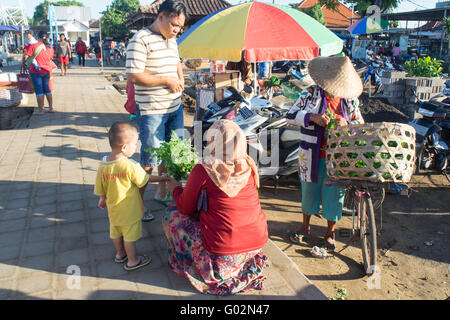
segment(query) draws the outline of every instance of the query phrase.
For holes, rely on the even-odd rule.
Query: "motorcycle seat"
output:
[[[284,149],[290,147],[294,145],[298,145],[300,140],[300,129],[298,128],[291,128],[289,127],[282,130],[280,137],[280,147]]]

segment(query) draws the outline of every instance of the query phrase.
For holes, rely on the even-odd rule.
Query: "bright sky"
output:
[[[399,12],[428,9],[434,8],[437,0],[429,0],[425,1],[421,0],[402,0],[399,6],[394,12]],[[106,7],[112,3],[112,0],[77,0],[83,3],[87,7],[91,7],[91,12],[92,18],[99,18],[102,11],[106,10]],[[21,0],[24,4],[26,9],[26,13],[28,17],[32,17],[34,12],[34,8],[40,3],[44,1],[41,0]],[[289,3],[293,3],[300,2],[300,0],[275,0],[276,4],[288,5]],[[2,2],[3,4],[9,6],[14,6],[18,5],[19,1],[15,0],[7,0]],[[228,0],[229,3],[233,4],[237,4],[242,3],[247,1],[244,0]],[[155,0],[141,0],[140,2],[143,6],[150,4]],[[267,2],[272,3],[272,1],[260,1],[263,2]]]

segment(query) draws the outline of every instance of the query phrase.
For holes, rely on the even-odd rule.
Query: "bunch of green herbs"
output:
[[[168,174],[176,180],[180,181],[187,178],[198,160],[193,148],[188,140],[184,140],[179,138],[175,131],[172,131],[171,141],[162,143],[159,148],[150,148],[152,155],[157,157],[159,161],[162,161],[167,169]]]

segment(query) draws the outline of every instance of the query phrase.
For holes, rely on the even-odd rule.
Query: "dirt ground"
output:
[[[314,245],[318,245],[326,230],[326,219],[314,215],[311,220],[311,238],[301,245],[292,244],[289,240],[289,235],[300,228],[302,219],[301,208],[301,190],[296,176],[292,176],[281,182],[276,194],[272,182],[268,181],[263,183],[261,195],[261,203],[268,220],[270,238],[297,264],[302,272],[329,298],[339,297],[339,289],[345,288],[347,293],[346,300],[399,299],[423,299],[438,300],[447,299],[450,293],[449,276],[450,251],[448,250],[450,226],[449,185],[445,178],[436,173],[432,175],[415,176],[410,186],[414,191],[410,197],[388,194],[382,207],[376,211],[377,226],[381,233],[378,238],[378,246],[377,263],[380,268],[379,277],[369,277],[364,274],[361,249],[359,242],[352,244],[343,251],[339,252],[350,240],[350,236],[341,230],[352,231],[352,216],[343,216],[338,224],[336,236],[337,248],[334,255],[326,259],[315,258],[308,252]]]
[[[308,252],[314,245],[318,245],[326,230],[326,219],[315,215],[311,220],[311,237],[302,245],[292,244],[289,240],[289,235],[301,227],[301,192],[298,177],[294,175],[281,179],[279,186],[275,191],[273,180],[263,181],[261,188],[261,203],[268,220],[269,234],[270,239],[297,264],[302,272],[329,298],[344,298],[348,300],[408,300],[412,299],[429,300],[442,300],[450,297],[450,198],[450,183],[440,174],[415,175],[409,185],[412,189],[412,195],[407,196],[388,194],[381,208],[376,211],[377,228],[381,232],[377,239],[378,245],[377,264],[380,268],[377,276],[369,277],[365,275],[362,264],[362,252],[359,242],[350,244],[345,250],[339,252],[349,241],[352,228],[352,216],[345,216],[338,222],[336,236],[337,248],[335,254],[326,259],[315,258]],[[368,122],[385,121],[407,122],[407,118],[393,107],[381,102],[369,101],[362,97],[365,104],[361,109]],[[188,129],[193,123],[193,113],[185,110],[185,125]]]
[[[352,216],[343,216],[337,227],[336,239],[337,245],[336,253],[327,259],[316,259],[308,252],[314,245],[318,245],[326,230],[326,219],[315,215],[311,220],[311,239],[300,245],[292,244],[289,240],[289,235],[300,228],[302,220],[301,207],[301,193],[299,181],[296,175],[282,178],[276,192],[273,180],[263,181],[261,189],[261,203],[268,220],[269,238],[297,264],[302,272],[329,298],[338,298],[344,296],[340,293],[344,288],[347,294],[344,298],[348,300],[373,300],[420,299],[439,300],[448,299],[450,295],[450,217],[450,184],[441,174],[428,174],[414,177],[409,185],[413,190],[410,196],[388,194],[381,208],[376,211],[377,226],[381,233],[378,238],[378,248],[377,261],[379,268],[378,277],[369,277],[365,275],[362,264],[362,252],[359,242],[351,244],[344,251],[339,252],[349,241],[352,228]],[[392,109],[388,115],[397,117],[395,121],[404,122],[403,115]],[[186,128],[193,120],[193,114],[185,111],[185,120]],[[377,113],[385,111],[388,106],[381,106]]]

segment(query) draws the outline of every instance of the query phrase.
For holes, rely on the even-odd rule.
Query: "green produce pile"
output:
[[[157,157],[159,161],[163,161],[169,175],[178,181],[188,178],[189,174],[192,170],[198,160],[193,148],[190,144],[188,140],[183,140],[179,138],[175,131],[172,131],[171,141],[162,143],[159,148],[151,148],[152,155]]]

